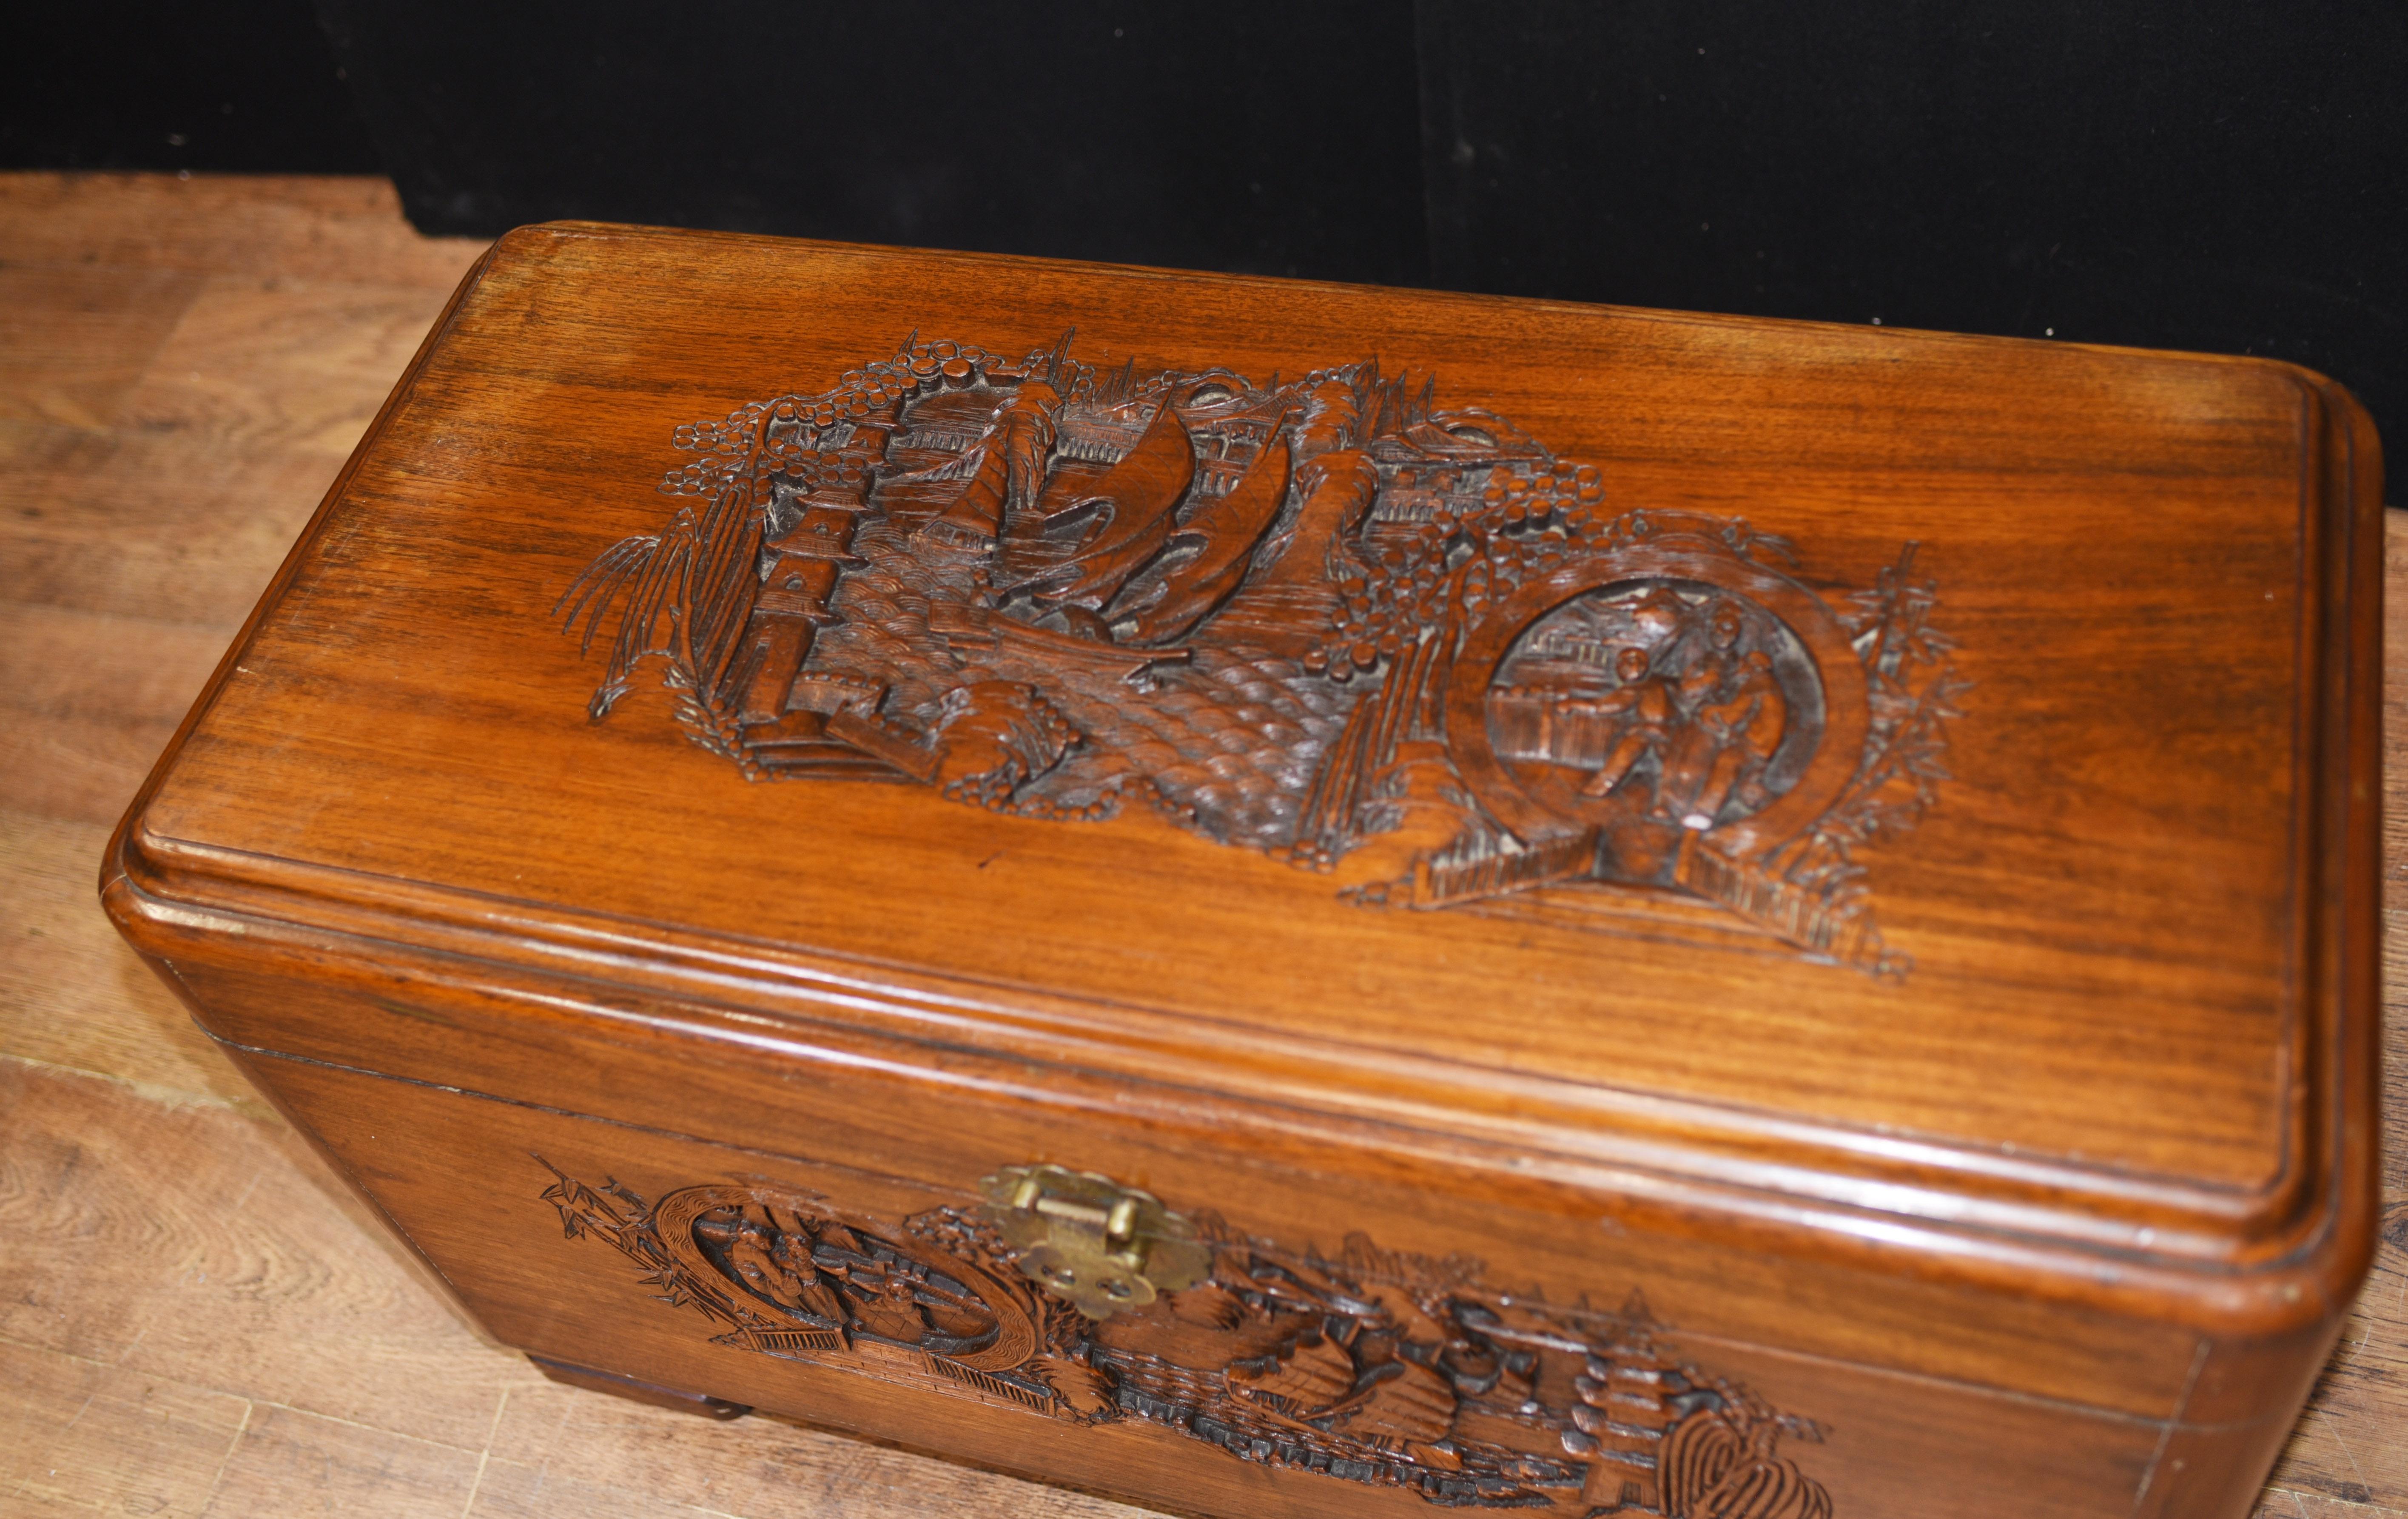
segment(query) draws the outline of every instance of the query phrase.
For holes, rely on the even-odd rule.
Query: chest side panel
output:
[[[1498,1263],[1389,1253],[1362,1234],[1286,1248],[1213,1216],[1201,1224],[1207,1279],[1102,1321],[1088,1319],[1022,1277],[975,1194],[758,1150],[737,1150],[270,1059],[254,1068],[315,1130],[498,1336],[546,1355],[811,1418],[1010,1469],[1180,1508],[1267,1513],[1423,1513],[1436,1508],[1634,1509],[1697,1516],[1745,1492],[1809,1512],[1874,1516],[1925,1514],[1942,1487],[1955,1512],[2126,1514],[2165,1432],[2157,1423],[2056,1407],[1684,1333],[1636,1289],[1607,1307],[1494,1283]]]

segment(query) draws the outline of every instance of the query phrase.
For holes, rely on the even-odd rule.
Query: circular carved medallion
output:
[[[1734,859],[1757,855],[1792,838],[1826,812],[1848,784],[1864,743],[1866,681],[1844,627],[1811,590],[1707,538],[1670,536],[1568,566],[1526,584],[1472,631],[1453,672],[1446,716],[1448,743],[1472,793],[1526,843],[1598,830],[1604,871],[1626,881],[1657,880],[1685,832],[1702,835]]]

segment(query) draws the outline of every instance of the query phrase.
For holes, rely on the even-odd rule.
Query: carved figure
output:
[[[1627,715],[1612,750],[1580,792],[1584,796],[1602,797],[1613,794],[1641,760],[1653,757],[1659,762],[1670,739],[1678,704],[1671,682],[1659,676],[1651,676],[1647,650],[1634,646],[1625,648],[1617,657],[1616,673],[1621,684],[1613,692],[1573,708],[1578,714],[1603,717]]]
[[[1742,658],[1688,724],[1667,787],[1667,799],[1678,798],[1683,826],[1700,831],[1712,828],[1727,800],[1736,793],[1743,807],[1759,808],[1766,798],[1760,781],[1787,728],[1788,704],[1765,653],[1752,651]]]
[[[1739,646],[1745,630],[1745,621],[1738,608],[1727,600],[1715,603],[1708,619],[1707,645],[1703,653],[1682,678],[1681,693],[1684,708],[1696,709],[1727,683],[1740,658]]]
[[[1098,371],[1070,357],[1070,334],[1018,360],[917,335],[824,392],[781,395],[677,432],[702,461],[663,479],[663,491],[704,503],[601,552],[558,606],[589,644],[611,623],[609,666],[589,709],[606,715],[644,660],[661,661],[689,733],[755,778],[908,781],[995,810],[1057,822],[1110,818],[1133,801],[1174,825],[1333,875],[1340,894],[1360,905],[1475,909],[1515,892],[1611,888],[1698,896],[1807,953],[1885,974],[1906,969],[1874,927],[1855,849],[1900,832],[1935,800],[1956,695],[1928,582],[1909,579],[1914,546],[1843,614],[1798,576],[1793,549],[1732,519],[1609,505],[1602,471],[1563,460],[1486,408],[1437,407],[1434,380],[1386,376],[1369,360],[1261,383],[1224,368]],[[1640,675],[1602,680],[1615,661],[1644,663]]]

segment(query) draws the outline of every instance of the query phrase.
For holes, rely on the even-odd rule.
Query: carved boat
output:
[[[1095,536],[1031,589],[1038,599],[1050,605],[1101,606],[1164,545],[1173,526],[1173,515],[1186,494],[1194,475],[1196,451],[1177,410],[1187,394],[1184,390],[1168,395],[1135,449],[1093,482],[1081,486],[1074,477],[1056,477],[1039,499],[1039,509],[1048,524],[1074,519],[1084,510],[1098,509],[1107,515]]]
[[[1146,644],[1180,638],[1226,601],[1242,581],[1257,548],[1286,497],[1290,469],[1290,447],[1283,437],[1271,441],[1228,494],[1199,508],[1170,537],[1157,560],[1126,583],[1104,615],[1117,632],[1125,618],[1130,629],[1124,641]]]

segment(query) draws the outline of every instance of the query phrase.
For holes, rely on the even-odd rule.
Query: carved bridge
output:
[[[1226,369],[1100,372],[1070,357],[1071,337],[1019,359],[917,337],[821,394],[788,394],[676,432],[696,461],[665,477],[662,491],[689,500],[664,529],[606,549],[555,608],[590,646],[609,631],[609,666],[590,709],[606,715],[646,659],[659,659],[688,732],[754,778],[811,777],[924,783],[953,799],[1037,819],[1101,820],[1136,800],[1186,829],[1326,872],[1355,902],[1435,910],[1541,888],[1672,892],[1715,904],[1807,954],[1885,974],[1908,968],[1875,928],[1855,849],[1910,827],[1935,799],[1958,681],[1911,542],[1869,587],[1828,598],[1802,575],[1794,547],[1734,520],[1618,504],[1598,468],[1565,460],[1484,408],[1439,408],[1433,380],[1383,377],[1370,361],[1258,383]]]

